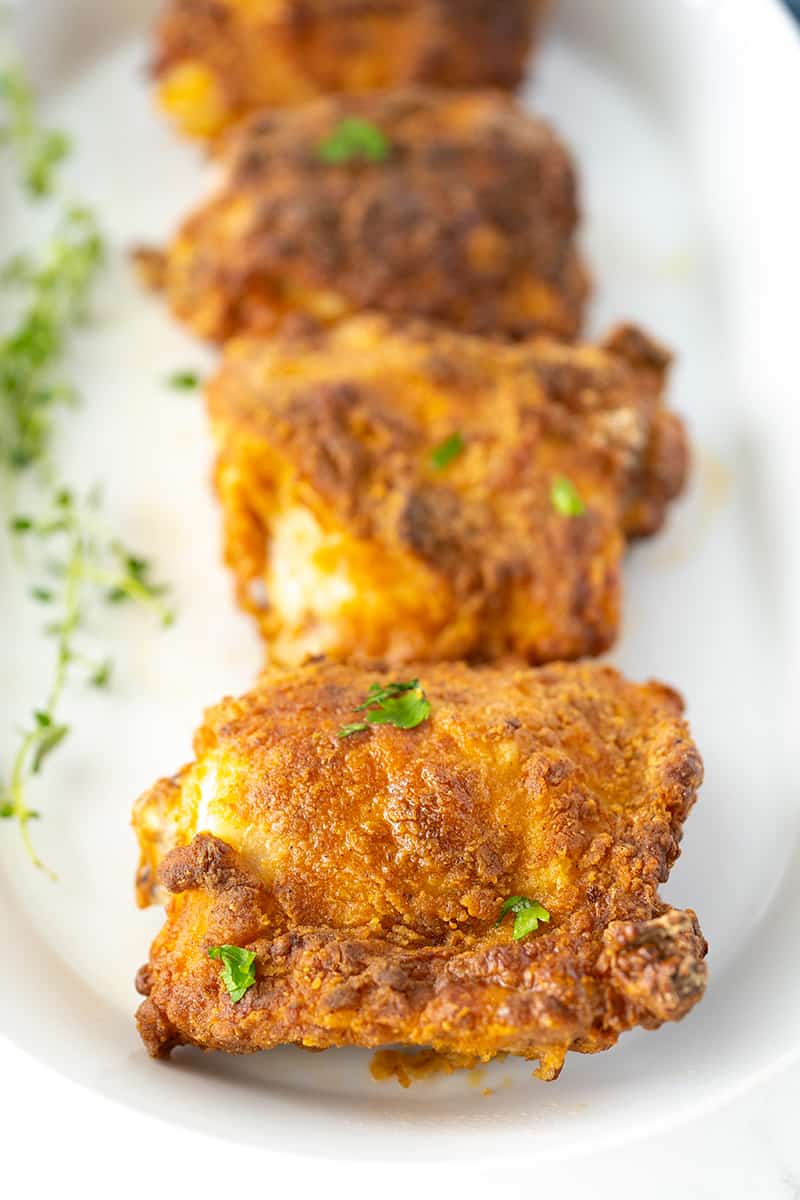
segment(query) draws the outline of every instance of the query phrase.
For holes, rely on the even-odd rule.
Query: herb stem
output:
[[[69,559],[64,578],[61,609],[63,615],[57,645],[54,670],[48,695],[45,712],[51,724],[55,723],[56,712],[64,692],[71,655],[69,638],[78,623],[81,605],[81,563],[82,549],[80,533],[74,530],[71,538]],[[41,737],[39,728],[34,727],[23,737],[13,764],[10,788],[11,804],[25,850],[34,866],[45,871],[54,881],[57,877],[44,863],[35,851],[30,834],[29,823],[33,813],[28,807],[25,795],[25,781],[28,771],[29,760]]]
[[[47,703],[47,711],[52,717],[61,698],[66,682],[68,666],[70,661],[69,635],[75,628],[78,622],[80,612],[81,578],[81,548],[80,537],[77,533],[72,536],[70,554],[64,584],[62,610],[64,615],[58,639],[55,671]]]
[[[14,760],[9,790],[12,812],[17,822],[23,846],[30,860],[34,866],[45,871],[54,881],[56,877],[52,871],[47,868],[34,849],[29,830],[29,822],[34,813],[26,805],[24,783],[27,773],[28,759],[37,741],[37,733],[35,729],[28,732],[20,743]]]

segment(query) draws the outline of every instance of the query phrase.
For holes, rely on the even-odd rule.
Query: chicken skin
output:
[[[137,887],[141,904],[166,900],[166,922],[137,978],[140,1034],[154,1057],[185,1043],[242,1054],[291,1042],[306,1047],[411,1045],[486,1060],[503,1051],[539,1060],[542,1078],[556,1078],[568,1050],[595,1052],[612,1046],[623,1031],[682,1018],[704,994],[706,945],[693,912],[664,905],[657,892],[679,852],[682,826],[701,782],[702,766],[675,692],[657,683],[633,685],[607,666],[559,664],[537,669],[510,664],[479,668],[459,664],[415,665],[415,679],[393,684],[383,668],[364,669],[322,662],[292,672],[270,671],[252,693],[211,708],[195,739],[196,760],[140,798],[133,817],[142,852]],[[424,704],[413,728],[350,722],[365,715],[364,700],[392,694],[393,686]],[[220,969],[220,947],[247,957],[249,977],[236,991]]]
[[[588,284],[573,241],[577,222],[576,183],[569,154],[549,129],[499,92],[445,93],[419,88],[360,97],[326,97],[295,110],[261,112],[228,137],[221,159],[223,178],[217,192],[185,221],[165,255],[166,294],[176,316],[203,338],[221,342],[240,331],[271,332],[289,314],[305,314],[327,324],[364,309],[432,319],[472,332],[518,338],[542,330],[572,337],[579,327]]]
[[[661,400],[668,354],[633,327],[621,327],[601,346],[571,346],[544,340],[523,344],[500,344],[427,325],[392,326],[383,318],[360,316],[331,329],[299,330],[275,339],[242,338],[229,345],[220,371],[208,386],[208,407],[220,451],[215,475],[224,515],[224,556],[234,573],[239,602],[256,617],[273,662],[292,666],[322,653],[338,660],[380,659],[394,665],[413,660],[491,660],[513,653],[533,663],[599,654],[615,640],[620,612],[620,566],[627,538],[655,532],[686,477],[687,449],[683,426]]]
[[[167,0],[157,27],[154,69],[160,104],[186,135],[212,139],[239,118],[258,108],[299,105],[321,94],[335,92],[366,93],[400,84],[425,83],[447,87],[514,87],[520,82],[533,39],[550,0],[378,0]]]

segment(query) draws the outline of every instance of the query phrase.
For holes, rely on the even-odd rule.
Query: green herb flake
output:
[[[208,956],[223,963],[221,975],[231,1000],[235,1004],[239,1002],[247,991],[255,984],[255,953],[233,945],[227,944],[208,948]]]
[[[431,451],[430,458],[431,466],[439,472],[449,466],[465,449],[465,442],[460,432],[454,432],[440,443]]]
[[[39,773],[45,760],[51,752],[55,750],[67,736],[70,730],[69,726],[65,724],[57,724],[48,718],[45,722],[41,719],[45,714],[36,713],[38,725],[33,745],[33,752],[31,768],[33,774]]]
[[[538,928],[539,922],[550,922],[550,912],[540,904],[526,897],[518,895],[511,895],[503,904],[495,925],[499,926],[510,912],[514,914],[514,922],[512,934],[515,941],[520,940]]]
[[[113,666],[111,659],[107,659],[97,665],[90,675],[89,680],[90,685],[98,689],[106,688],[110,682]]]
[[[176,390],[190,391],[195,390],[200,387],[201,380],[199,375],[195,372],[190,370],[175,371],[169,376],[167,381],[169,386]]]
[[[339,729],[338,738],[346,738],[356,733],[365,731],[370,725],[389,724],[402,729],[415,728],[430,716],[431,706],[417,678],[406,682],[394,682],[384,685],[375,683],[370,686],[366,700],[354,709],[355,712],[365,712],[363,721],[348,724]]]
[[[582,515],[585,511],[585,504],[573,483],[567,477],[559,476],[552,482],[550,497],[553,508],[560,515],[566,517],[574,517]]]
[[[329,137],[317,146],[317,155],[320,160],[331,165],[339,165],[356,161],[374,163],[384,162],[389,156],[392,148],[389,140],[383,132],[373,123],[357,117],[345,117],[338,123]]]

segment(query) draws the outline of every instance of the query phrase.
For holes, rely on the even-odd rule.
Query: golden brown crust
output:
[[[703,772],[675,693],[659,684],[631,685],[609,667],[558,665],[536,670],[514,666],[474,669],[458,664],[415,667],[432,705],[431,717],[412,731],[382,725],[343,740],[336,735],[380,672],[319,663],[295,673],[270,672],[254,692],[209,710],[170,817],[175,847],[157,862],[147,835],[142,854],[173,898],[139,986],[148,996],[139,1013],[140,1030],[150,1052],[160,1056],[182,1042],[242,1053],[289,1042],[315,1047],[407,1043],[485,1059],[504,1051],[541,1059],[543,1075],[555,1078],[567,1049],[591,1052],[609,1047],[626,1028],[681,1018],[703,994],[705,944],[692,913],[667,909],[656,892],[677,855],[682,828]],[[228,942],[256,953],[256,983],[238,1004],[231,1003],[207,949]],[[547,906],[552,920],[518,943],[509,924],[494,925],[501,903],[510,894],[525,895]],[[165,798],[159,785],[136,805],[135,825],[149,829]]]
[[[604,950],[598,962],[598,969],[611,979],[616,989],[636,1010],[643,1025],[651,1027],[684,1014],[687,1003],[694,1003],[705,984],[706,970],[703,961],[708,946],[701,933],[695,913],[691,910],[682,912],[672,909],[645,923],[611,922],[603,934]]]
[[[323,92],[359,93],[414,82],[449,87],[515,87],[520,81],[533,38],[550,0],[380,0],[229,0],[168,0],[156,28],[154,69],[162,105],[188,134],[209,138],[254,109],[300,104]]]
[[[167,292],[175,314],[206,339],[223,340],[242,330],[271,331],[291,312],[307,313],[328,323],[365,308],[400,316],[421,316],[478,333],[523,337],[541,329],[572,337],[578,330],[588,285],[573,242],[578,216],[574,173],[568,153],[550,130],[499,92],[443,93],[417,87],[363,97],[328,97],[293,111],[266,111],[251,118],[228,140],[223,187],[185,222],[167,254]],[[328,164],[318,151],[343,118],[355,116],[378,126],[392,145],[386,161]]]
[[[225,559],[235,572],[239,601],[256,616],[274,657],[289,663],[320,652],[339,658],[496,658],[511,651],[534,663],[599,653],[613,641],[618,624],[620,564],[626,537],[651,533],[662,524],[668,503],[681,490],[687,470],[686,437],[680,420],[662,407],[667,353],[629,326],[616,330],[604,348],[539,341],[520,345],[502,345],[422,325],[392,326],[379,318],[362,317],[328,330],[295,331],[276,340],[243,339],[233,343],[208,391],[210,416],[221,448],[216,477],[225,515]],[[288,512],[312,515],[320,535],[306,546],[293,534],[292,555],[316,571],[284,601],[286,582],[293,571],[281,532]],[[573,482],[587,508],[583,515],[565,518],[552,505],[552,485],[560,475]],[[430,451],[457,430],[466,448],[444,471],[431,468]],[[345,598],[324,608],[325,578],[337,581]]]

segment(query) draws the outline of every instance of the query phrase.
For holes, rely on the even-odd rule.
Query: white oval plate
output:
[[[190,735],[204,704],[249,685],[260,660],[256,638],[235,610],[218,555],[217,517],[207,486],[210,452],[199,399],[164,386],[174,369],[209,365],[212,357],[171,324],[160,303],[140,293],[124,262],[131,241],[163,239],[205,184],[197,148],[179,142],[152,110],[144,75],[148,4],[27,0],[18,21],[32,69],[46,90],[49,115],[76,136],[77,150],[65,171],[69,191],[98,209],[110,240],[112,260],[96,304],[97,320],[78,342],[73,361],[86,401],[61,438],[74,480],[105,479],[110,510],[128,540],[153,554],[174,583],[180,618],[172,632],[155,631],[138,615],[113,616],[118,682],[111,695],[69,697],[75,733],[50,763],[34,799],[46,816],[35,828],[39,848],[60,876],[55,884],[26,865],[12,826],[0,828],[0,955],[5,968],[0,1010],[3,1032],[60,1071],[106,1095],[198,1129],[279,1151],[403,1160],[535,1157],[583,1150],[634,1137],[724,1101],[800,1052],[800,991],[796,677],[800,597],[793,456],[800,444],[797,301],[800,215],[800,48],[777,3],[622,0],[593,4],[564,0],[529,95],[573,143],[585,178],[587,250],[597,279],[592,326],[633,315],[679,350],[671,397],[689,421],[698,452],[693,483],[664,535],[634,550],[628,564],[625,633],[611,658],[636,678],[658,675],[683,689],[708,775],[666,895],[674,904],[695,906],[710,941],[711,984],[704,1003],[682,1025],[625,1037],[615,1050],[595,1058],[571,1056],[558,1083],[544,1086],[518,1061],[418,1084],[408,1091],[370,1079],[367,1053],[340,1051],[315,1056],[289,1049],[244,1059],[180,1051],[169,1066],[148,1061],[133,1028],[133,979],[160,917],[135,911],[130,894],[135,852],[127,815],[137,792],[190,756]],[[2,762],[11,747],[9,727],[36,703],[44,662],[35,620],[7,561],[2,572]],[[4,180],[3,249],[36,241],[47,218],[33,216]]]

